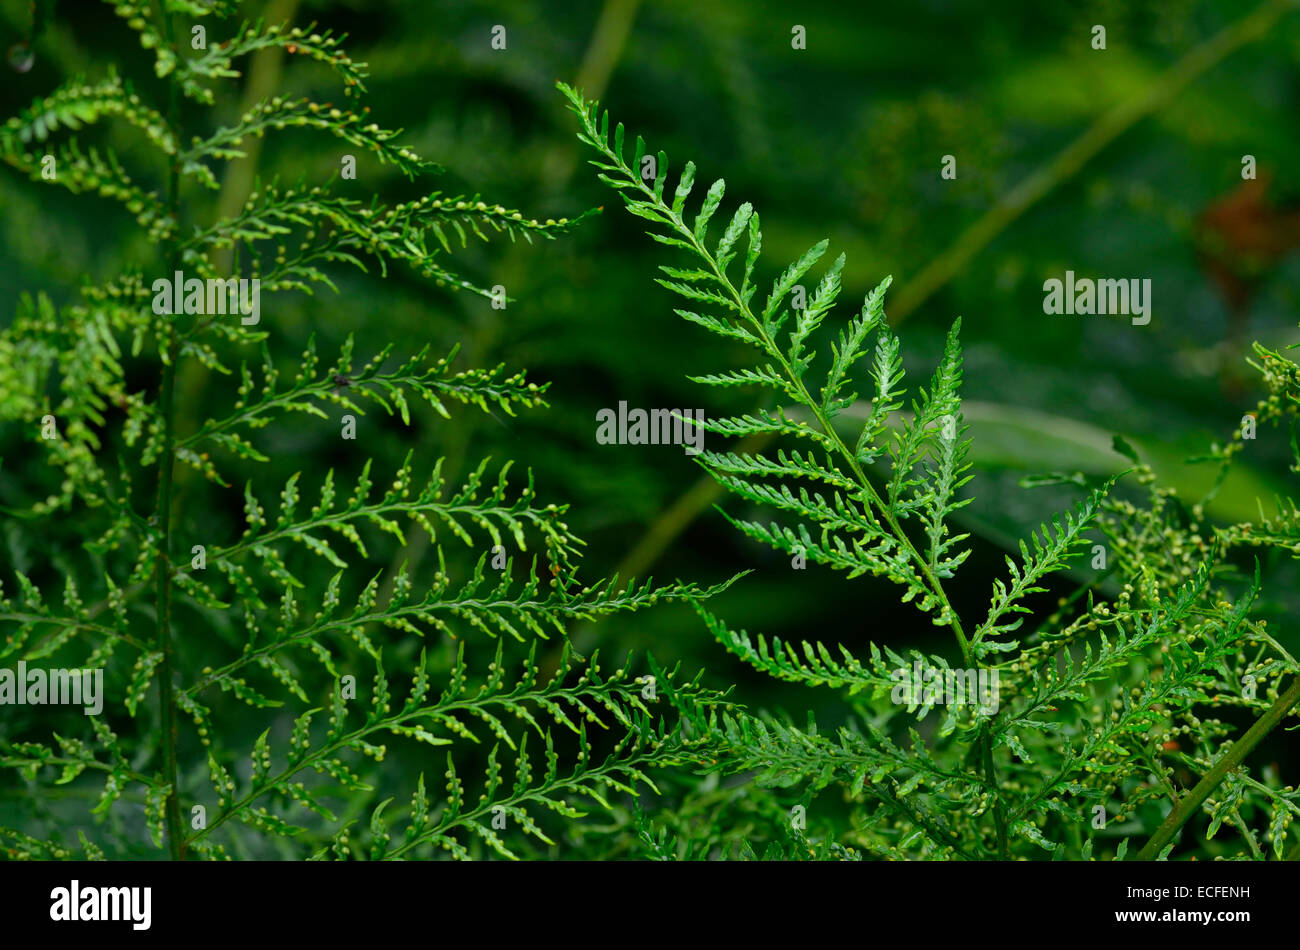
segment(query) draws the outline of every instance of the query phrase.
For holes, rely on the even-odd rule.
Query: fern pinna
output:
[[[686,260],[661,267],[660,284],[687,301],[679,317],[758,352],[755,362],[694,380],[707,386],[760,388],[769,401],[748,414],[707,418],[708,431],[747,439],[751,452],[704,451],[696,460],[730,493],[782,516],[770,524],[726,515],[746,535],[780,551],[842,571],[886,578],[933,624],[951,631],[956,655],[925,655],[899,644],[871,643],[868,659],[822,642],[789,642],[733,629],[702,605],[698,611],[717,640],[745,663],[780,680],[843,691],[849,723],[829,734],[780,716],[750,714],[736,709],[701,711],[694,726],[714,741],[720,770],[756,776],[745,792],[702,803],[702,820],[678,814],[642,819],[642,838],[655,855],[756,852],[728,826],[760,827],[774,857],[986,858],[1127,856],[1130,836],[1146,839],[1145,858],[1170,853],[1174,833],[1200,809],[1207,856],[1282,856],[1300,795],[1269,772],[1257,778],[1237,767],[1259,738],[1253,729],[1225,756],[1234,731],[1216,712],[1254,709],[1270,727],[1294,711],[1300,688],[1280,682],[1300,666],[1250,613],[1261,583],[1226,557],[1235,529],[1210,528],[1199,510],[1177,523],[1169,495],[1139,463],[1137,479],[1152,491],[1145,508],[1115,496],[1116,478],[1090,488],[1076,507],[1019,543],[980,617],[961,616],[944,588],[970,554],[951,524],[967,501],[960,490],[972,479],[961,409],[960,320],[952,326],[934,375],[905,408],[901,346],[884,317],[888,278],[867,295],[861,310],[818,346],[841,289],[843,254],[828,265],[810,292],[793,293],[826,255],[828,242],[818,242],[778,275],[765,297],[757,297],[762,236],[758,212],[745,202],[709,234],[725,193],[722,179],[710,185],[692,221],[686,212],[697,170],[688,161],[670,192],[667,155],[651,154],[638,136],[628,158],[624,129],[579,92],[560,83],[603,182],[620,193],[630,213],[651,223],[648,235]],[[1099,598],[1099,576],[1031,630],[1023,626],[1051,575],[1069,568],[1099,528],[1114,551],[1117,594]],[[834,786],[851,805],[846,821],[816,792]],[[1296,406],[1274,397],[1273,416],[1294,419]],[[917,688],[922,668],[950,690]],[[1226,821],[1238,834],[1211,841]],[[1179,781],[1199,786],[1185,797]]]
[[[331,267],[401,264],[447,288],[493,296],[455,272],[450,257],[472,237],[555,238],[575,221],[536,221],[482,198],[429,193],[394,205],[359,196],[355,180],[257,184],[234,216],[210,214],[222,163],[244,156],[248,139],[296,127],[320,132],[416,181],[438,170],[360,112],[302,98],[267,97],[226,128],[205,120],[241,57],[275,47],[330,67],[354,100],[368,75],[331,34],[258,22],[227,29],[228,3],[184,0],[150,4],[119,0],[112,4],[151,57],[168,102],[157,109],[118,75],[69,81],[0,127],[0,158],[37,182],[122,202],[154,248],[150,262],[57,305],[49,296],[25,297],[0,337],[0,419],[9,456],[35,451],[39,463],[3,470],[7,554],[0,597],[0,655],[8,665],[102,671],[107,701],[98,715],[7,705],[0,726],[0,760],[32,793],[0,838],[9,857],[422,857],[551,854],[556,825],[572,827],[582,808],[643,787],[652,768],[694,759],[698,740],[685,732],[674,710],[714,695],[648,662],[609,670],[567,648],[538,656],[538,640],[564,639],[567,625],[712,593],[692,585],[579,579],[580,541],[564,522],[565,507],[538,500],[531,478],[509,480],[511,465],[480,464],[452,482],[439,463],[380,472],[368,461],[346,478],[310,463],[280,486],[231,476],[284,450],[262,430],[288,419],[335,429],[377,409],[410,425],[422,402],[443,418],[457,405],[509,414],[544,404],[545,387],[502,369],[462,368],[426,347],[394,359],[391,345],[357,358],[350,338],[336,357],[321,356],[312,337],[289,377],[266,329],[274,308],[212,306],[212,296],[247,281],[272,295],[333,285]],[[165,182],[153,189],[108,147],[54,141],[63,133],[111,121],[123,122],[166,167]],[[224,414],[181,428],[182,379],[205,376],[228,403]],[[359,577],[375,548],[404,549],[413,528],[432,539],[426,557]],[[435,757],[425,773],[393,774],[380,766],[389,742]],[[266,721],[251,749],[232,747],[226,722],[253,714]],[[243,530],[225,518],[224,537],[197,528],[200,515],[225,510],[224,497],[243,507]]]

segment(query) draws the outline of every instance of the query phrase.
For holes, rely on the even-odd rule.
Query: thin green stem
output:
[[[166,323],[166,358],[163,364],[158,403],[162,421],[162,447],[159,457],[159,474],[155,519],[159,537],[155,576],[155,595],[157,619],[156,647],[162,656],[158,669],[163,768],[170,789],[165,805],[165,821],[170,855],[175,861],[184,859],[186,850],[179,801],[179,771],[177,757],[177,727],[173,675],[173,641],[171,631],[171,513],[173,496],[174,448],[174,401],[176,366],[180,353],[173,322],[169,318]],[[179,221],[179,158],[170,163],[168,178],[168,209],[174,221]],[[174,78],[169,81],[168,125],[176,141],[181,141],[179,130],[179,90]],[[174,48],[172,21],[160,0],[158,12],[166,43]],[[178,270],[180,259],[178,242],[173,235],[167,243],[168,273]]]
[[[1246,757],[1300,700],[1300,676],[1296,676],[1289,687],[1232,747],[1216,762],[1214,766],[1201,780],[1171,811],[1166,819],[1147,843],[1135,856],[1136,860],[1154,860],[1215,789],[1222,783],[1230,772],[1240,766]]]
[[[956,274],[995,237],[1061,183],[1072,178],[1092,158],[1139,121],[1168,104],[1183,88],[1236,50],[1261,37],[1295,4],[1290,0],[1269,0],[1188,52],[1139,95],[1123,101],[1097,119],[1085,132],[1005,194],[991,210],[967,228],[945,252],[933,260],[894,297],[895,323],[904,314],[913,312]]]

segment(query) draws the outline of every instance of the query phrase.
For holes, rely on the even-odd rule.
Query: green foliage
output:
[[[66,83],[0,127],[0,158],[40,182],[46,154],[55,156],[54,185],[123,202],[154,249],[150,265],[81,290],[81,301],[59,306],[48,295],[24,296],[0,340],[0,421],[38,460],[6,478],[5,510],[27,564],[7,566],[0,587],[0,659],[105,671],[102,715],[6,715],[0,758],[31,789],[24,827],[0,829],[9,857],[262,856],[401,858],[433,855],[526,857],[555,848],[554,824],[654,787],[651,770],[699,761],[701,741],[682,719],[723,701],[721,695],[647,661],[607,673],[567,643],[569,626],[666,602],[696,602],[722,588],[581,577],[581,541],[563,520],[567,507],[538,500],[532,474],[510,483],[512,463],[481,462],[450,484],[440,457],[429,472],[416,472],[411,455],[377,487],[372,459],[308,460],[279,486],[251,473],[285,452],[290,425],[336,427],[377,407],[407,428],[452,418],[453,407],[509,415],[544,405],[546,388],[504,368],[456,367],[457,350],[433,359],[428,345],[398,360],[391,343],[360,359],[349,336],[335,359],[321,359],[312,335],[288,380],[275,333],[233,313],[157,313],[154,275],[256,279],[269,295],[335,286],[333,265],[399,264],[442,285],[491,295],[455,273],[450,257],[473,237],[554,238],[580,219],[538,222],[493,202],[434,193],[392,204],[346,197],[342,183],[256,186],[235,216],[207,216],[185,187],[219,188],[220,165],[244,156],[246,140],[297,126],[329,134],[415,180],[439,169],[360,114],[305,99],[263,98],[231,126],[186,138],[179,98],[212,108],[240,56],[279,46],[328,66],[355,98],[367,73],[328,32],[246,23],[222,41],[216,20],[205,52],[190,57],[179,18],[223,13],[224,4],[168,2],[164,11],[120,0],[113,6],[154,57],[171,102],[160,112],[118,77]],[[133,128],[167,168],[166,183],[153,191],[135,181],[111,147],[52,143],[53,136],[118,119]],[[225,393],[225,412],[182,432],[178,378],[200,371]],[[381,767],[388,745],[425,760],[432,746],[437,770],[401,776]],[[233,747],[226,722],[261,720],[251,749]],[[195,513],[224,510],[225,537],[197,536]],[[54,785],[70,803],[50,810],[37,804]],[[389,671],[397,665],[410,691],[399,702]],[[398,557],[386,571],[373,562],[382,550]]]
[[[1015,50],[967,41],[989,25],[987,9],[835,8],[833,21],[809,11],[807,51],[772,41],[777,8],[725,0],[690,11],[643,3],[625,27],[591,34],[582,81],[626,103],[628,123],[726,172],[733,194],[641,147],[660,174],[642,181],[632,137],[574,96],[605,178],[637,205],[635,221],[608,214],[540,253],[527,246],[575,227],[572,151],[542,78],[571,71],[587,27],[562,4],[542,2],[533,20],[568,24],[545,44],[511,33],[510,55],[485,55],[481,3],[367,4],[375,29],[342,43],[356,5],[315,3],[320,28],[234,21],[229,0],[118,0],[102,4],[12,4],[7,25],[26,36],[0,119],[0,281],[13,305],[0,324],[0,665],[103,666],[105,710],[5,706],[0,725],[0,854],[11,857],[418,858],[452,856],[680,859],[1295,858],[1295,635],[1300,517],[1285,475],[1296,449],[1293,260],[1235,260],[1232,233],[1203,233],[1204,210],[1236,199],[1236,157],[1260,155],[1262,234],[1287,240],[1296,141],[1261,88],[1286,88],[1295,24],[1281,3],[1247,14],[1226,0],[1114,13],[1124,49],[1079,55],[1093,19],[1066,4],[1023,24]],[[1129,333],[1096,320],[1036,319],[1038,282],[1066,267],[1128,274],[1140,247],[1140,271],[1159,278],[1152,323]],[[700,472],[659,451],[591,446],[591,409],[616,403],[689,406],[698,382],[712,429]],[[264,321],[152,313],[152,280],[173,274],[261,279]],[[897,674],[915,668],[1000,674],[996,711],[912,691]],[[1198,468],[1181,459],[1237,424],[1254,381],[1235,368],[1250,336],[1265,388],[1254,433],[1218,439]],[[617,575],[712,576],[739,557],[756,575],[713,601],[711,588],[610,578]],[[1240,264],[1248,306],[1218,307],[1220,271]],[[655,273],[689,326],[665,327]],[[935,156],[957,155],[959,178],[937,178]],[[336,441],[342,415],[355,417],[359,440]],[[357,159],[357,181],[337,174],[342,152]],[[1283,727],[1245,743],[1251,721]]]
[[[711,709],[696,714],[694,728],[716,742],[716,771],[747,775],[749,793],[771,802],[750,841],[781,842],[791,829],[812,841],[892,859],[1125,856],[1129,837],[1151,837],[1167,813],[1189,819],[1180,785],[1209,775],[1237,730],[1218,717],[1225,713],[1298,715],[1281,682],[1300,666],[1252,614],[1262,583],[1259,567],[1244,577],[1228,553],[1243,542],[1296,552],[1293,501],[1263,525],[1209,526],[1199,505],[1188,511],[1134,454],[1136,481],[1150,491],[1144,507],[1119,496],[1114,477],[1093,487],[1076,507],[1019,542],[982,613],[953,601],[946,586],[970,554],[952,524],[971,476],[961,408],[962,350],[954,322],[930,382],[906,402],[901,348],[883,313],[888,278],[867,295],[860,312],[820,344],[842,284],[843,254],[811,284],[829,243],[821,240],[782,271],[759,308],[756,294],[762,237],[757,210],[744,202],[719,234],[708,233],[726,187],[716,180],[692,221],[687,210],[696,170],[687,162],[669,201],[667,155],[643,166],[648,149],[639,136],[628,159],[624,129],[579,92],[561,84],[603,182],[618,191],[630,213],[650,223],[650,236],[688,260],[666,267],[660,284],[690,302],[681,318],[756,352],[752,364],[693,379],[710,387],[755,386],[765,399],[752,413],[707,419],[708,432],[747,438],[748,452],[703,452],[697,460],[716,481],[752,508],[769,509],[784,520],[764,523],[726,514],[742,533],[785,554],[845,573],[888,578],[914,607],[953,636],[958,660],[871,643],[868,661],[839,644],[791,643],[735,631],[703,606],[698,611],[716,640],[747,664],[778,680],[842,691],[844,723],[823,731],[810,710],[803,726],[783,714]],[[1181,848],[1219,856],[1263,859],[1265,839],[1277,857],[1284,852],[1296,793],[1272,772],[1240,768],[1212,777],[1201,844],[1184,839]],[[1299,368],[1276,354],[1257,347],[1272,396],[1259,407],[1258,421],[1296,423]],[[642,839],[656,857],[729,847],[707,823],[697,846],[698,825],[670,815]],[[1045,618],[1040,597],[1090,546],[1097,575]],[[946,691],[912,688],[914,666],[940,671]],[[1241,441],[1213,451],[1225,468]],[[1229,842],[1215,835],[1228,822],[1240,833]],[[1100,597],[1100,583],[1114,574],[1115,594]],[[967,693],[952,695],[964,670]],[[869,377],[869,403],[857,395]],[[803,439],[803,450],[778,444]]]

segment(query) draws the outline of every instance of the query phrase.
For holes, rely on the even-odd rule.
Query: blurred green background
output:
[[[597,445],[595,413],[603,407],[700,408],[709,416],[752,409],[757,395],[700,388],[685,377],[747,364],[748,356],[672,315],[673,295],[651,281],[670,253],[645,237],[586,163],[553,82],[576,82],[679,168],[690,157],[704,180],[727,178],[727,208],[749,199],[763,216],[765,285],[781,267],[823,236],[848,255],[841,320],[884,275],[894,275],[886,309],[899,330],[911,382],[927,377],[952,319],[963,316],[967,414],[977,467],[964,523],[977,550],[953,589],[958,608],[983,609],[1004,548],[1075,497],[1068,489],[1020,489],[1022,476],[1056,469],[1104,475],[1126,466],[1109,441],[1120,432],[1191,502],[1210,486],[1212,470],[1182,463],[1234,429],[1261,393],[1244,361],[1255,338],[1277,347],[1296,341],[1300,278],[1300,10],[1271,17],[1258,37],[1232,32],[1257,7],[1237,0],[1152,0],[1053,4],[1018,2],[587,2],[275,2],[243,5],[247,15],[348,32],[352,58],[369,63],[370,115],[447,171],[413,185],[364,155],[342,194],[400,200],[430,190],[476,194],[544,219],[605,206],[573,234],[540,245],[476,244],[460,256],[465,275],[480,285],[504,284],[513,301],[504,311],[396,270],[387,280],[339,269],[339,292],[262,301],[272,351],[291,359],[313,332],[324,355],[356,333],[362,359],[389,340],[400,353],[460,343],[463,365],[505,364],[551,384],[550,406],[511,419],[458,411],[450,423],[421,412],[412,429],[373,417],[356,449],[341,450],[336,426],[293,424],[261,433],[272,462],[248,471],[268,494],[300,467],[354,469],[364,451],[388,472],[414,447],[417,473],[445,455],[454,478],[488,455],[534,469],[543,501],[571,502],[569,522],[589,543],[584,570],[592,578],[617,570],[710,582],[753,570],[713,606],[733,625],[784,637],[947,649],[882,580],[846,580],[813,566],[803,571],[742,538],[708,504],[744,507],[698,489],[699,470],[678,446]],[[115,205],[36,185],[6,168],[0,172],[0,301],[40,289],[67,303],[81,279],[102,280],[127,266],[158,267],[128,215]],[[72,74],[100,75],[110,64],[156,98],[151,59],[107,6],[82,0],[54,5],[27,72],[3,66],[2,113],[10,116]],[[741,687],[750,703],[781,705],[783,689],[747,676],[687,609],[665,608],[573,632],[580,648],[643,649]],[[248,188],[249,176],[321,182],[337,172],[345,147],[316,133],[271,134],[252,163],[239,163],[217,199],[190,189],[192,223]],[[1045,316],[1042,283],[1069,270],[1082,277],[1150,278],[1153,302],[1148,326],[1112,316]],[[1219,520],[1255,520],[1256,503],[1293,484],[1286,433],[1262,430],[1209,510]],[[278,93],[341,101],[328,71],[273,52],[260,58],[261,80]],[[181,433],[230,403],[232,381],[200,372],[183,391]],[[161,189],[161,165],[128,133],[106,126],[79,138],[113,143],[139,181]],[[30,2],[0,0],[0,42],[9,50],[31,27]],[[188,514],[220,538],[243,527],[236,494],[227,509],[196,505]],[[1290,611],[1296,575],[1280,563],[1262,609]],[[26,549],[19,526],[6,523],[0,558],[22,568]],[[0,496],[13,489],[14,444],[6,439]],[[241,109],[237,94],[220,101],[216,121],[232,123]],[[1236,46],[1204,69],[1197,58],[1232,39]],[[1242,181],[1242,156],[1255,156],[1260,178]],[[507,49],[491,49],[491,29],[506,26]],[[792,26],[806,27],[807,49],[792,49]],[[940,178],[943,155],[955,157],[957,178]],[[1092,48],[1093,25],[1106,27],[1106,50]]]

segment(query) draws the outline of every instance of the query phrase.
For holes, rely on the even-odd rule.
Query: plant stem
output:
[[[1147,843],[1135,856],[1135,860],[1154,860],[1207,798],[1262,740],[1300,700],[1300,676],[1296,676],[1289,687],[1232,747],[1220,757],[1214,766],[1188,794],[1171,810],[1170,814]]]
[[[184,860],[186,849],[180,812],[177,752],[177,730],[173,676],[173,645],[171,633],[171,518],[175,440],[174,435],[174,390],[179,347],[172,318],[166,321],[167,355],[162,367],[159,404],[163,427],[155,518],[159,539],[155,575],[157,627],[156,649],[161,653],[158,674],[164,777],[171,787],[165,803],[166,836],[171,857],[175,860]],[[173,156],[168,173],[168,207],[173,219],[179,222],[179,158]],[[178,126],[178,86],[172,78],[169,82],[168,123],[175,142],[181,142]],[[172,21],[159,0],[158,12],[166,43],[174,48]],[[167,249],[168,271],[173,273],[180,263],[177,238],[171,237]]]
[[[977,741],[980,751],[986,781],[993,790],[993,813],[998,853],[1001,859],[1010,860],[1006,821],[1002,804],[998,796],[998,785],[996,772],[992,756],[992,740],[988,730],[987,721],[981,725]]]
[[[1078,138],[1006,193],[993,208],[965,230],[945,252],[933,260],[894,297],[895,324],[906,314],[914,311],[957,273],[1009,225],[1061,183],[1073,177],[1087,162],[1140,120],[1166,106],[1187,85],[1241,47],[1266,35],[1270,29],[1293,5],[1287,0],[1270,0],[1192,49],[1144,90],[1142,94],[1123,101],[1102,115]]]

